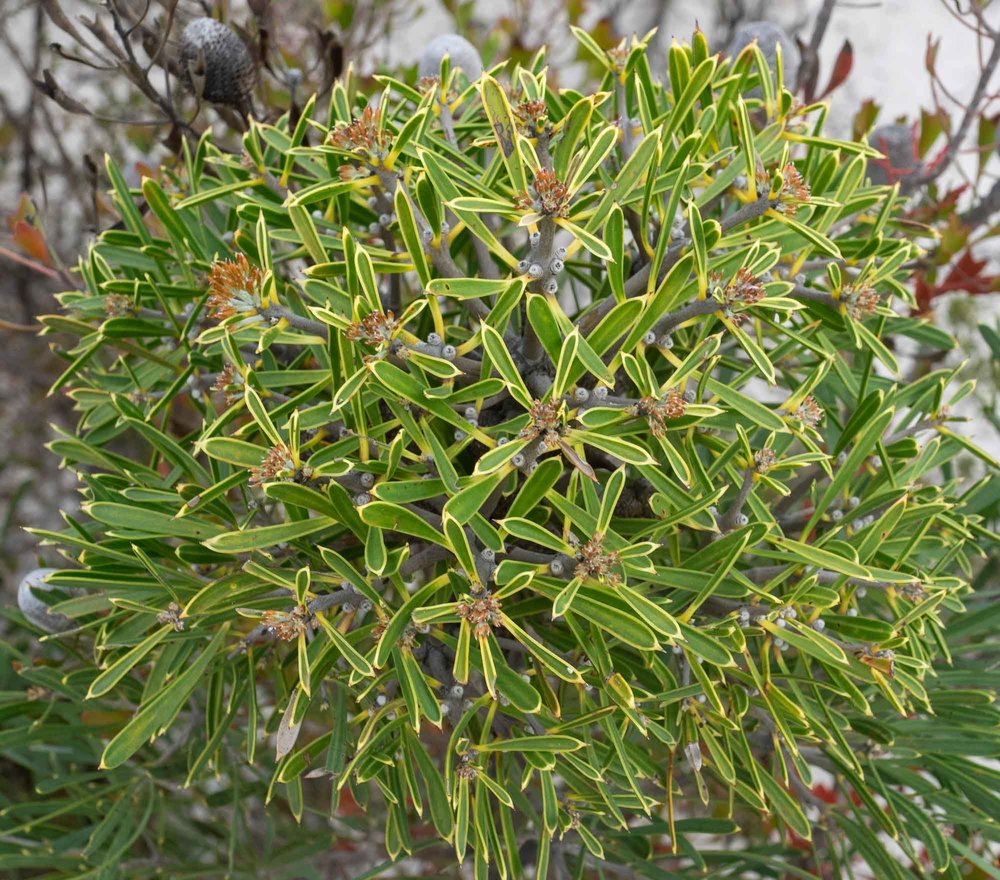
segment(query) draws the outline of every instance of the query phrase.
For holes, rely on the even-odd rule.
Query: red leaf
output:
[[[852,45],[849,40],[845,39],[833,67],[825,90],[815,100],[822,100],[842,84],[848,77],[853,67],[854,54]]]
[[[51,258],[43,235],[41,231],[24,220],[17,220],[14,225],[12,240],[26,254],[46,266],[51,265]]]

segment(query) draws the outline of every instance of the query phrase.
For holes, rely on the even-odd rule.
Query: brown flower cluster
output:
[[[489,592],[485,590],[471,593],[469,599],[458,603],[457,610],[460,617],[468,622],[472,627],[474,636],[479,639],[485,638],[491,630],[501,624],[501,603]]]
[[[562,426],[562,401],[543,402],[535,399],[529,411],[530,421],[519,433],[519,439],[531,440],[541,436],[550,447],[555,445]]]
[[[260,466],[251,468],[250,482],[252,486],[258,487],[265,483],[276,479],[295,470],[295,465],[288,447],[283,444],[278,444],[270,449],[265,456]]]
[[[164,611],[157,613],[157,621],[162,624],[168,624],[172,626],[176,632],[183,631],[185,626],[184,622],[181,616],[181,609],[177,603],[171,602]]]
[[[525,134],[529,136],[537,136],[550,130],[547,107],[544,101],[523,99],[513,109],[514,115]]]
[[[227,362],[217,375],[216,380],[211,387],[211,390],[223,393],[226,404],[232,404],[244,397],[244,379],[242,374],[238,372],[233,364]]]
[[[365,152],[373,156],[381,157],[386,154],[389,140],[385,131],[380,129],[380,110],[374,110],[369,106],[364,109],[360,117],[348,124],[344,124],[329,133],[329,143],[346,151]]]
[[[250,266],[244,254],[238,253],[233,261],[217,261],[212,264],[209,275],[210,293],[207,303],[210,315],[219,320],[224,320],[237,314],[251,315],[256,313],[261,304],[261,292],[262,272],[255,266]]]
[[[810,196],[810,192],[800,173],[794,165],[790,163],[785,165],[782,171],[783,184],[778,194],[780,202],[777,210],[789,216],[793,216],[799,205],[808,202]]]
[[[595,535],[579,548],[577,552],[578,565],[575,570],[576,577],[596,579],[612,586],[618,585],[621,581],[620,575],[615,569],[620,563],[619,554],[615,551],[604,550],[604,539],[602,535]]]
[[[515,205],[519,210],[531,211],[553,217],[564,217],[568,215],[569,194],[567,185],[558,179],[554,171],[547,169],[541,169],[536,175],[527,192],[515,197]]]
[[[134,314],[134,306],[131,298],[123,294],[113,293],[105,297],[104,304],[105,313],[110,317],[124,317]]]
[[[279,641],[292,641],[307,630],[313,621],[313,616],[306,605],[300,603],[289,612],[270,610],[263,612],[262,623]]]
[[[794,417],[810,428],[815,428],[823,418],[824,412],[812,395],[806,397],[794,412]]]
[[[880,301],[880,297],[878,293],[870,284],[862,283],[857,285],[844,285],[841,294],[841,298],[850,317],[856,320],[860,320],[875,313],[877,307]]]
[[[757,473],[763,474],[768,472],[774,464],[776,459],[774,451],[768,447],[754,452],[754,467]]]
[[[736,275],[723,289],[723,297],[726,303],[730,305],[736,304],[751,305],[760,301],[765,295],[764,284],[745,267],[739,270]]]
[[[668,421],[682,417],[686,411],[686,402],[682,394],[675,389],[671,389],[661,398],[650,395],[640,399],[636,405],[636,413],[647,418],[651,432],[658,437],[665,433]]]
[[[455,769],[456,776],[460,779],[468,781],[474,780],[478,775],[479,771],[473,762],[474,756],[467,753],[460,756],[459,760]]]
[[[378,348],[389,343],[399,325],[392,311],[384,312],[371,312],[359,321],[351,324],[344,333],[350,341],[363,342]]]

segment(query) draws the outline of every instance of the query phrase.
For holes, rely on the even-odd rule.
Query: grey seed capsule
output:
[[[545,288],[545,292],[551,295],[553,295],[558,292],[559,287],[558,283],[555,278],[550,278],[546,283]]]
[[[474,418],[470,418],[466,420],[472,428],[478,428],[479,424],[478,419]]]
[[[497,441],[497,445],[500,446],[507,444],[509,442],[510,438],[506,437],[500,437]]]
[[[440,345],[442,341],[441,336],[435,332],[431,332],[427,338],[427,343],[430,345]]]
[[[812,624],[813,628],[819,631],[824,630],[826,626],[825,621],[821,619],[817,619]]]
[[[696,394],[693,389],[689,389],[684,392],[683,396],[684,400],[688,403],[694,403],[696,399]]]
[[[495,558],[495,552],[492,548],[486,547],[480,551],[481,558],[488,562],[492,562]]]
[[[19,582],[17,600],[19,609],[32,624],[48,633],[63,632],[75,626],[72,619],[62,614],[50,611],[49,605],[37,597],[37,593],[50,592],[53,588],[43,580],[58,570],[54,568],[38,568],[29,573]]]
[[[477,417],[477,412],[475,407],[470,406],[464,410],[463,414],[466,419],[472,419]]]
[[[851,496],[848,501],[849,508],[856,508],[860,503],[860,498],[857,496]]]
[[[442,221],[440,230],[442,235],[445,236],[449,234],[451,230],[450,224],[446,221]]]
[[[652,345],[655,343],[656,339],[655,333],[652,331],[648,331],[643,338],[643,342],[647,345]]]
[[[374,485],[375,481],[375,476],[370,473],[364,473],[360,475],[360,482],[362,486],[366,488],[370,488]]]
[[[390,215],[385,213],[379,215],[379,222],[382,227],[386,227],[390,224],[392,219]]]
[[[368,224],[368,232],[372,234],[377,234],[380,230],[380,224],[376,221]]]
[[[540,242],[541,236],[539,232],[532,232],[529,236],[529,243],[532,248],[537,247]]]
[[[516,467],[522,467],[525,463],[525,457],[522,453],[518,453],[513,456],[511,460],[512,464]]]
[[[748,524],[749,520],[748,516],[746,514],[740,513],[736,518],[737,525],[742,527]]]
[[[608,396],[608,391],[607,387],[603,386],[596,386],[593,392],[594,396],[599,399],[604,399]]]
[[[464,440],[467,436],[466,432],[460,429],[456,429],[454,432],[454,438],[456,441],[460,441]]]
[[[847,616],[854,617],[858,616],[858,609],[854,608],[851,608],[847,610]]]
[[[312,217],[317,220],[324,220],[324,215],[322,211],[317,209],[312,212]]]
[[[428,229],[423,229],[421,232],[421,238],[424,244],[429,244],[433,239],[433,234],[432,230]]]
[[[855,596],[858,598],[864,598],[867,594],[867,588],[863,586],[856,587]]]
[[[563,270],[564,266],[563,261],[557,258],[552,260],[549,265],[550,271],[557,274]]]
[[[580,387],[577,387],[573,393],[576,400],[580,402],[584,402],[589,399],[590,393],[588,389]]]
[[[668,335],[663,335],[660,339],[658,343],[661,347],[668,349],[672,348],[674,343],[672,336]]]
[[[368,207],[372,209],[376,208],[378,204],[378,198],[373,195],[368,197],[367,202]]]
[[[529,265],[528,261],[523,259],[518,262],[517,266],[517,270],[520,274],[524,274],[528,271]]]
[[[527,273],[529,277],[533,279],[537,279],[541,277],[544,271],[542,265],[537,263],[534,263],[529,266]]]
[[[834,522],[838,522],[842,519],[843,515],[843,511],[839,510],[832,510],[831,517]]]
[[[561,246],[555,249],[555,256],[560,259],[564,260],[567,255],[567,249]]]
[[[441,353],[443,358],[450,360],[454,359],[456,357],[457,353],[456,347],[450,344],[447,344],[443,346]]]
[[[549,564],[549,569],[552,574],[557,575],[561,575],[564,571],[564,566],[561,560],[557,559],[553,559]]]
[[[371,496],[367,492],[363,492],[358,494],[355,498],[355,503],[359,506],[363,506],[371,502]]]

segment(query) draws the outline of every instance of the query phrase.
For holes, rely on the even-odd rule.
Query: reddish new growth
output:
[[[555,446],[561,427],[562,402],[558,401],[543,402],[536,400],[532,403],[529,413],[531,421],[519,432],[519,439],[532,440],[541,436],[550,447]]]
[[[312,615],[307,606],[301,603],[288,612],[270,610],[262,613],[262,625],[280,641],[290,641],[295,639],[301,634],[305,632],[312,622]]]
[[[793,216],[799,205],[808,202],[810,196],[810,192],[800,173],[795,166],[789,163],[782,170],[782,185],[778,195],[780,203],[776,210],[789,216]]]
[[[686,402],[682,394],[675,389],[671,389],[661,399],[651,395],[641,398],[636,405],[637,414],[647,418],[651,432],[658,437],[664,434],[669,420],[680,418],[686,413]]]
[[[815,428],[823,418],[824,412],[815,399],[811,395],[806,397],[794,412],[794,417],[810,428]]]
[[[130,297],[122,294],[112,293],[107,296],[104,301],[104,306],[106,314],[110,317],[121,317],[128,316],[134,313],[133,303]]]
[[[366,152],[372,155],[382,157],[387,152],[388,138],[385,131],[380,129],[380,110],[374,110],[368,105],[359,118],[332,131],[328,137],[331,144],[346,151],[361,152]]]
[[[378,348],[389,343],[399,325],[392,311],[386,313],[378,312],[371,312],[359,321],[351,324],[345,332],[348,339],[358,342],[363,342]]]
[[[500,602],[486,590],[474,592],[470,595],[469,599],[458,603],[457,610],[460,617],[468,622],[472,628],[474,636],[479,639],[485,638],[493,628],[498,626],[502,623]]]
[[[524,99],[514,107],[514,114],[522,128],[528,136],[536,136],[549,130],[547,106],[544,101]]]
[[[754,452],[754,467],[757,473],[764,474],[772,467],[775,461],[775,453],[769,448],[765,448]]]
[[[865,282],[857,285],[847,285],[842,289],[841,298],[850,317],[856,320],[860,320],[867,316],[874,314],[880,301],[879,295],[873,287]]]
[[[615,569],[620,563],[619,554],[615,551],[605,551],[604,546],[604,537],[600,535],[595,535],[578,549],[577,556],[579,562],[575,570],[575,576],[581,578],[593,578],[613,586],[620,583],[621,577]]]
[[[212,264],[209,275],[210,287],[210,295],[207,302],[209,314],[219,320],[224,320],[238,314],[254,315],[261,304],[260,287],[263,275],[258,267],[250,266],[244,254],[238,253],[233,261],[217,261]]]
[[[521,210],[531,211],[553,217],[564,217],[568,214],[569,196],[567,185],[558,179],[554,171],[547,169],[542,169],[536,175],[527,192],[515,197],[515,206]]]
[[[288,472],[294,472],[295,466],[290,450],[283,444],[278,444],[270,449],[265,456],[260,466],[251,468],[250,482],[252,486],[259,486],[265,483],[276,479]]]

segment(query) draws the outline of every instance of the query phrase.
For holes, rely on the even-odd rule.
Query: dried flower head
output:
[[[130,297],[123,294],[112,293],[105,297],[104,304],[105,313],[110,317],[124,317],[134,314],[134,305]]]
[[[175,631],[183,631],[185,626],[184,622],[181,616],[181,609],[177,603],[171,601],[166,609],[158,613],[157,620],[159,623],[172,625]]]
[[[622,40],[615,46],[607,50],[607,54],[615,67],[617,71],[623,71],[630,53],[626,38],[622,38]]]
[[[250,265],[243,253],[237,253],[233,261],[217,261],[212,264],[209,275],[210,287],[210,295],[207,302],[210,316],[223,321],[235,315],[255,316],[262,305],[261,284],[263,276],[259,268]]]
[[[774,464],[776,459],[774,451],[768,447],[754,452],[754,467],[757,473],[762,474],[767,473]]]
[[[866,646],[860,652],[858,658],[861,662],[891,678],[895,676],[895,668],[894,664],[895,654],[891,649],[878,649],[873,646]]]
[[[380,127],[380,119],[381,109],[373,110],[371,106],[367,106],[359,118],[348,124],[344,124],[330,132],[329,139],[331,144],[345,151],[366,154],[373,159],[382,159],[388,154],[389,138],[385,130]]]
[[[292,641],[309,628],[313,621],[313,615],[305,604],[298,604],[289,612],[270,610],[263,612],[262,619],[262,625],[280,641]]]
[[[539,400],[534,400],[529,411],[530,421],[519,433],[519,438],[529,440],[542,437],[549,446],[554,446],[562,428],[562,413],[563,405],[561,401],[555,401],[543,402]]]
[[[258,487],[263,484],[284,477],[293,476],[296,467],[290,451],[284,444],[279,444],[272,447],[265,456],[260,466],[251,468],[250,482],[252,486]]]
[[[620,556],[616,551],[604,550],[604,535],[596,535],[578,548],[577,554],[578,564],[575,570],[576,577],[585,578],[593,578],[613,586],[621,583],[621,576],[615,569],[620,563]]]
[[[671,389],[661,398],[650,395],[641,398],[635,406],[636,414],[647,418],[650,429],[655,436],[662,436],[666,429],[668,421],[684,416],[687,404],[682,394],[675,389]]]
[[[514,108],[514,114],[522,130],[530,137],[534,137],[552,130],[548,120],[548,110],[544,101],[523,99]]]
[[[567,185],[558,179],[554,171],[547,169],[542,169],[536,174],[533,182],[529,187],[528,191],[515,197],[515,205],[519,210],[531,211],[552,217],[564,217],[568,215],[569,194]]]
[[[805,398],[797,408],[794,413],[794,417],[805,425],[810,428],[815,428],[823,418],[824,412],[815,399],[810,395]]]
[[[379,312],[371,312],[359,321],[351,324],[344,333],[350,341],[363,342],[377,348],[381,348],[390,342],[399,325],[392,310],[385,313]]]
[[[469,623],[476,638],[485,638],[491,630],[501,624],[501,603],[488,590],[479,590],[471,593],[468,599],[458,603],[457,610],[460,617]]]
[[[868,282],[855,285],[844,285],[841,294],[841,298],[848,315],[855,320],[860,320],[867,316],[874,314],[880,301],[880,295]]]

